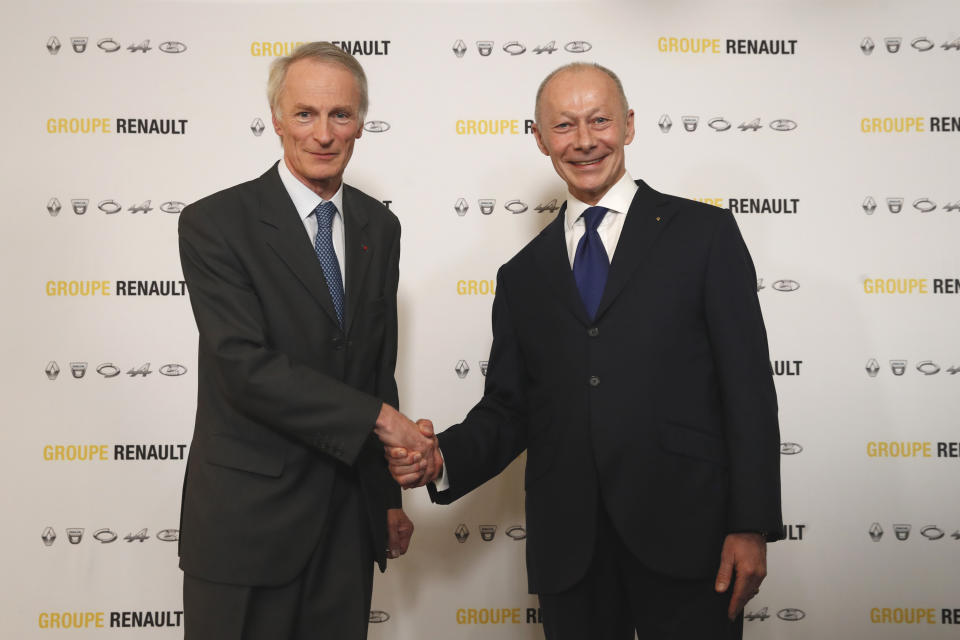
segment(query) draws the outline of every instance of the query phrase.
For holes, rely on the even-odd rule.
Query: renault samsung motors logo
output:
[[[723,133],[734,129],[733,122],[722,116],[716,116],[706,119],[706,127],[700,127],[701,118],[697,115],[684,115],[679,119],[685,132],[692,133],[709,129],[717,133]],[[765,127],[778,132],[790,132],[798,128],[797,122],[791,119],[781,118],[766,121],[760,117],[755,117],[749,120],[743,120],[735,129],[741,132],[757,132]],[[673,130],[673,120],[669,114],[664,113],[657,122],[657,126],[662,133],[667,134]]]
[[[797,291],[800,287],[800,283],[798,281],[790,279],[779,279],[772,282],[769,286],[769,288],[775,291],[788,293]],[[763,278],[757,278],[757,292],[759,292],[766,289],[767,287]]]
[[[390,127],[389,123],[381,120],[372,120],[364,123],[363,130],[372,133],[382,133],[388,131]]]

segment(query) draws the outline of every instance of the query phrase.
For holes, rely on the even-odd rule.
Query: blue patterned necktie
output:
[[[343,327],[344,300],[345,296],[341,272],[332,239],[332,221],[337,212],[336,206],[330,201],[324,201],[313,210],[318,224],[318,228],[314,247],[326,279],[340,326]]]
[[[590,207],[582,214],[585,224],[585,231],[578,243],[574,258],[573,273],[582,300],[589,316],[592,321],[598,309],[604,290],[610,266],[608,256],[598,233],[597,229],[608,209],[601,207]]]

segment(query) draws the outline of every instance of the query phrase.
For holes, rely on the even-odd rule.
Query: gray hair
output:
[[[295,62],[305,59],[310,59],[320,62],[334,63],[339,64],[348,70],[355,78],[360,95],[359,114],[360,122],[364,121],[369,103],[368,99],[367,80],[362,67],[355,57],[330,42],[311,42],[302,44],[295,49],[290,55],[278,58],[273,61],[270,68],[267,86],[267,94],[269,105],[274,116],[279,118],[279,102],[288,69]]]
[[[540,103],[542,94],[546,86],[554,77],[563,72],[570,71],[584,71],[592,69],[598,70],[602,72],[612,79],[616,86],[623,109],[625,115],[628,112],[629,108],[627,99],[621,82],[618,76],[611,70],[597,63],[573,62],[562,66],[556,69],[546,76],[539,86],[536,94],[535,107],[535,121],[538,125],[540,121]]]

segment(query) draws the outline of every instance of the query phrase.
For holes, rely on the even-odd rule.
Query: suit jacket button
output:
[[[590,327],[587,332],[588,336],[593,337],[597,337],[599,334],[599,329],[596,327]]]
[[[600,380],[598,376],[591,376],[589,379],[589,385],[593,387],[595,387],[599,386],[600,382]]]
[[[337,337],[332,340],[335,350],[342,350],[344,347],[345,340],[341,337]]]

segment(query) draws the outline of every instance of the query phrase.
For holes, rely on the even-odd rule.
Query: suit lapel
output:
[[[647,255],[650,249],[670,221],[672,211],[666,205],[668,201],[663,195],[653,190],[641,180],[637,180],[638,190],[635,195],[624,223],[611,265],[603,295],[595,318],[599,320],[624,288]]]
[[[281,180],[276,165],[260,177],[261,194],[260,199],[261,222],[269,232],[265,236],[265,240],[300,281],[336,325],[338,322],[337,317],[321,265],[305,231],[303,224]]]
[[[590,322],[575,282],[570,264],[565,242],[564,217],[567,203],[564,203],[554,221],[549,224],[540,234],[534,247],[534,253],[536,261],[546,277],[547,282],[564,304],[579,321],[587,326]]]
[[[350,328],[356,315],[360,301],[365,276],[373,254],[373,249],[368,237],[368,213],[355,196],[352,186],[344,185],[343,196],[345,235],[346,305],[344,323],[345,333],[349,335]]]

